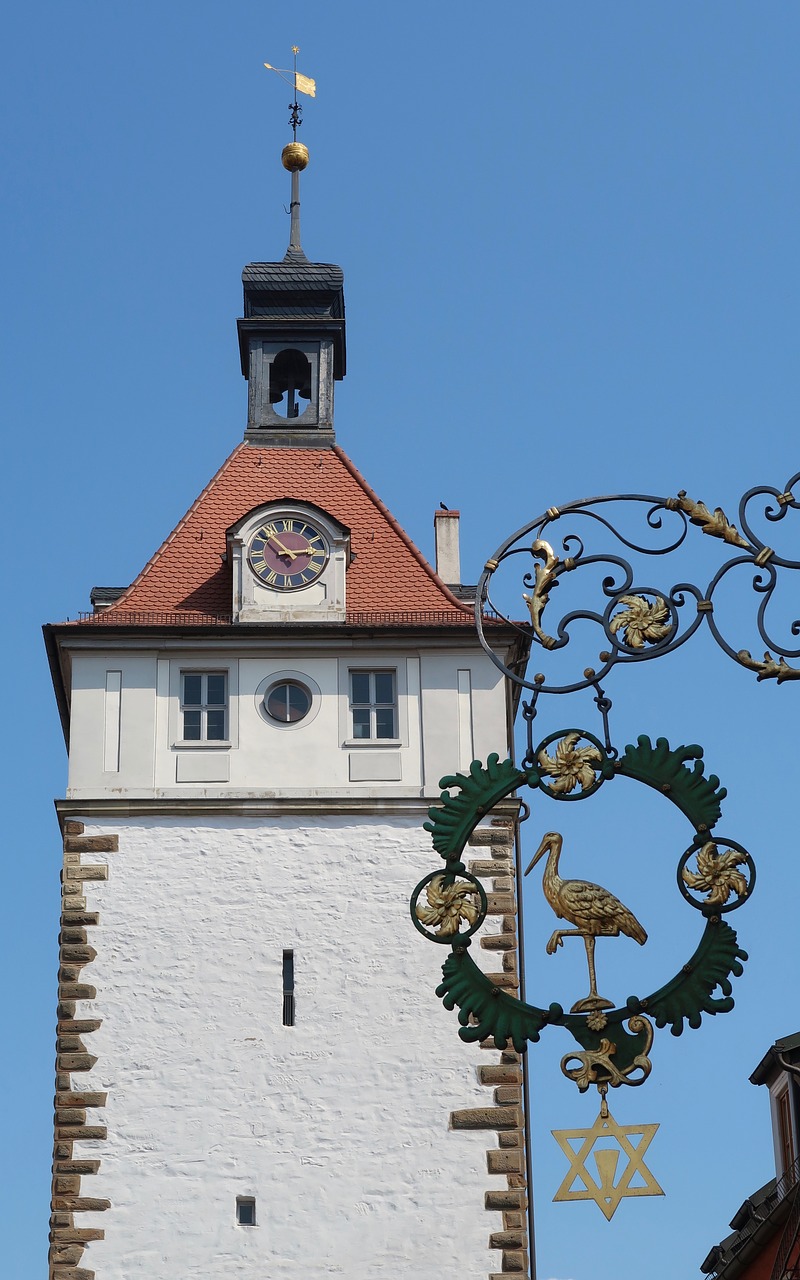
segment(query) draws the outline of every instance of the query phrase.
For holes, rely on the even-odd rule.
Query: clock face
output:
[[[315,582],[323,572],[329,557],[329,547],[325,537],[316,526],[303,517],[275,515],[260,526],[250,540],[248,557],[252,570],[264,584],[276,590],[289,591],[301,589]]]

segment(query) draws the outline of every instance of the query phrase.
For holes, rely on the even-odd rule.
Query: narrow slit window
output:
[[[294,950],[283,950],[283,1011],[282,1020],[284,1026],[294,1026],[295,1022],[294,969]]]
[[[256,1203],[254,1197],[246,1197],[240,1196],[236,1198],[236,1220],[239,1225],[256,1226]]]

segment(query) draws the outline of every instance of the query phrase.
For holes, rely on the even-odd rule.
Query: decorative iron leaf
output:
[[[714,1014],[730,1011],[733,1007],[731,975],[738,977],[743,973],[743,962],[748,959],[747,953],[738,947],[736,933],[726,922],[709,920],[698,947],[691,959],[676,977],[644,1001],[628,1001],[629,1007],[636,1006],[652,1017],[659,1028],[669,1025],[673,1035],[681,1035],[685,1021],[693,1029],[700,1027],[703,1013]],[[712,995],[718,986],[723,996]]]
[[[721,816],[721,803],[727,794],[727,789],[719,786],[719,779],[714,773],[705,778],[703,771],[702,747],[696,744],[672,749],[665,738],[658,738],[654,748],[648,736],[639,735],[636,746],[628,745],[619,763],[619,772],[665,793],[689,819],[697,830],[711,829]],[[692,759],[695,763],[691,770],[685,766]]]
[[[459,857],[476,823],[501,800],[526,781],[526,775],[516,767],[509,758],[500,763],[498,753],[491,753],[484,768],[478,760],[472,762],[468,775],[461,774],[449,775],[439,780],[442,788],[458,788],[457,794],[452,795],[445,789],[441,794],[441,806],[432,807],[428,810],[430,821],[423,824],[425,829],[432,833],[433,846],[443,858]]]
[[[448,1010],[459,1007],[460,1037],[463,1041],[470,1043],[493,1037],[496,1047],[502,1050],[511,1042],[518,1053],[524,1052],[528,1041],[537,1042],[542,1028],[552,1017],[554,1021],[564,1014],[560,1006],[552,1006],[550,1011],[543,1010],[513,998],[496,987],[465,952],[451,952],[442,967],[443,981],[436,989],[436,995],[440,997]]]

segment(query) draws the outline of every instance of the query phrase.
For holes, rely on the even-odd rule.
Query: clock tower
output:
[[[334,387],[345,374],[344,289],[340,267],[309,262],[299,244],[299,176],[308,152],[294,143],[283,154],[293,182],[291,243],[283,261],[247,265],[238,343],[249,396],[244,437],[128,588],[95,588],[92,611],[77,622],[48,625],[44,633],[69,754],[67,794],[57,802],[64,848],[50,1280],[197,1280],[218,1276],[363,1280],[528,1275],[525,1144],[518,1055],[462,1042],[434,993],[441,956],[419,943],[408,915],[409,892],[436,862],[423,822],[440,795],[440,778],[511,747],[511,695],[477,641],[468,590],[458,581],[457,512],[437,516],[437,572],[428,563],[335,440]],[[498,988],[516,993],[516,801],[508,800],[473,833],[471,870],[487,885],[489,915],[473,951]],[[497,643],[512,661],[524,658],[516,632],[497,623]]]

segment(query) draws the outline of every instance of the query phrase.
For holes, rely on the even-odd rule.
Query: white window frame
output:
[[[230,659],[215,660],[210,654],[205,661],[187,656],[183,659],[170,659],[169,691],[169,743],[172,749],[190,750],[227,750],[238,745],[238,662]],[[226,678],[226,695],[227,699],[225,739],[184,739],[183,734],[183,675],[188,674],[212,674],[223,674]]]
[[[795,1130],[794,1101],[791,1083],[788,1079],[782,1087],[775,1092],[775,1135],[779,1156],[779,1167],[782,1175],[789,1174],[798,1157],[797,1144]]]
[[[210,668],[206,670],[185,669],[180,672],[180,702],[179,709],[183,741],[215,744],[229,741],[229,683],[227,670],[219,668]],[[196,703],[186,703],[184,699],[185,682],[187,678],[199,679],[201,683],[200,701]],[[221,677],[223,681],[223,697],[221,702],[210,702],[208,695],[208,683],[210,677]],[[210,737],[208,730],[208,712],[217,712],[221,710],[223,714],[222,734],[218,737]],[[200,731],[197,738],[189,738],[185,731],[187,713],[199,713],[200,721]]]
[[[367,744],[373,747],[387,745],[396,746],[401,743],[400,730],[400,702],[399,671],[395,664],[377,665],[362,665],[347,666],[347,688],[348,746]],[[379,674],[387,674],[392,676],[394,697],[392,703],[380,702],[374,696],[374,677]],[[378,737],[376,731],[377,710],[389,708],[393,709],[393,735],[389,737]],[[370,697],[368,702],[353,702],[353,675],[367,675],[370,679]],[[370,725],[370,735],[365,737],[355,737],[354,713],[356,709],[369,711]]]

